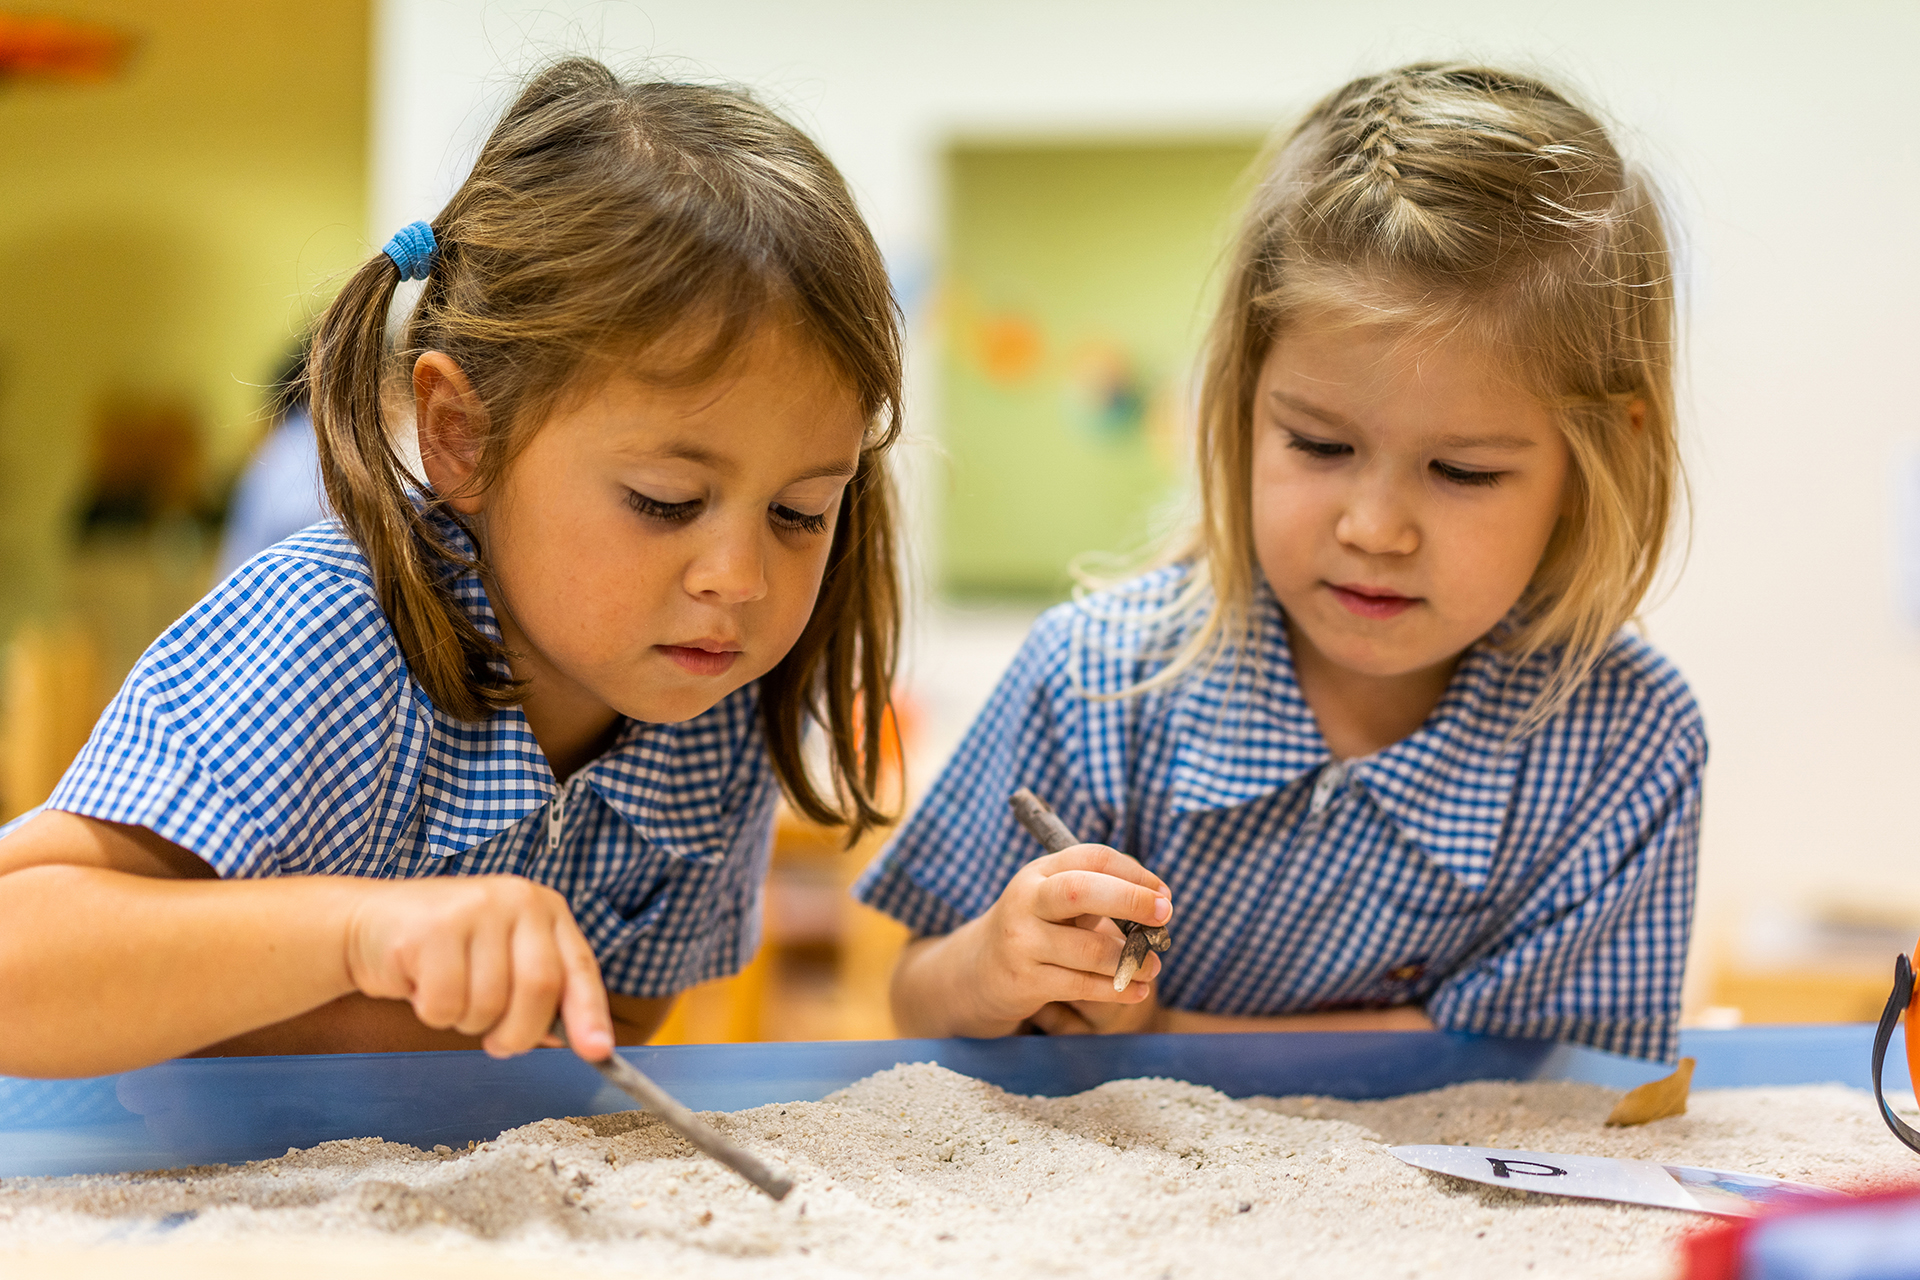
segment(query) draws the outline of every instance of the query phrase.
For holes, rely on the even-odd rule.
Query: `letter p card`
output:
[[[1391,1147],[1389,1152],[1408,1164],[1437,1173],[1512,1190],[1643,1205],[1737,1217],[1752,1216],[1770,1207],[1838,1196],[1836,1191],[1754,1175],[1627,1159],[1456,1146],[1418,1145]]]

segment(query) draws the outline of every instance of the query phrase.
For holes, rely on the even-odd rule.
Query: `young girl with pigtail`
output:
[[[501,1056],[546,1043],[557,1011],[575,1050],[593,1060],[647,1036],[677,990],[738,969],[755,951],[775,800],[858,832],[880,819],[877,746],[896,646],[897,600],[886,454],[898,431],[901,363],[897,314],[880,255],[835,168],[802,133],[742,93],[691,85],[621,82],[596,63],[573,59],[534,78],[492,133],[467,180],[432,224],[414,223],[348,281],[314,334],[312,397],[328,497],[337,516],[247,563],[151,646],[48,802],[0,837],[0,1074],[94,1075],[192,1052],[299,1052],[481,1045]],[[824,789],[801,764],[801,736],[809,718],[824,727],[831,781]],[[396,384],[408,392],[423,474],[406,464],[390,405]],[[395,345],[385,339],[389,306],[402,277],[426,282]]]
[[[1673,426],[1673,282],[1656,196],[1593,117],[1538,80],[1475,67],[1420,65],[1354,81],[1322,101],[1279,147],[1260,184],[1231,262],[1204,369],[1197,445],[1202,517],[1164,567],[1046,614],[942,777],[856,891],[917,931],[894,976],[894,1013],[908,1034],[1427,1028],[1571,1040],[1641,1057],[1672,1058],[1691,911],[1706,736],[1689,690],[1668,662],[1626,631],[1658,568],[1681,478]],[[1007,794],[1024,785],[1052,804],[1084,844],[1044,856],[1008,813]],[[1113,920],[1170,925],[1172,949],[1115,992],[1122,942]]]

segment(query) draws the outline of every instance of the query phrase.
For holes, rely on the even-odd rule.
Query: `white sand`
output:
[[[551,1273],[703,1277],[1096,1276],[1109,1280],[1199,1276],[1670,1277],[1679,1235],[1714,1220],[1675,1212],[1521,1195],[1442,1178],[1400,1164],[1382,1143],[1451,1143],[1653,1158],[1857,1189],[1920,1175],[1920,1163],[1883,1130],[1868,1094],[1835,1086],[1696,1092],[1689,1115],[1623,1131],[1601,1125],[1618,1094],[1588,1085],[1480,1083],[1375,1103],[1306,1098],[1236,1102],[1205,1088],[1167,1081],[1121,1081],[1066,1099],[1021,1098],[928,1064],[884,1071],[827,1099],[708,1117],[797,1178],[797,1190],[778,1206],[641,1114],[536,1122],[468,1151],[423,1151],[373,1138],[331,1143],[264,1162],[147,1174],[0,1181],[0,1271],[7,1251],[141,1246],[158,1266],[265,1244],[291,1260],[380,1245],[412,1273]],[[31,1273],[77,1275],[50,1264]]]

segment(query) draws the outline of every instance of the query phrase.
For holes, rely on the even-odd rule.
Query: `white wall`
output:
[[[1895,608],[1892,467],[1920,431],[1908,380],[1920,283],[1920,171],[1914,138],[1912,53],[1920,47],[1920,7],[1910,3],[1694,4],[1639,0],[1551,7],[1536,0],[1431,0],[1363,5],[1277,0],[919,2],[912,0],[656,0],[638,4],[438,0],[383,0],[378,41],[373,239],[437,210],[518,72],[547,54],[576,50],[754,85],[815,133],[848,174],[907,293],[921,294],[938,232],[937,147],[954,132],[1135,133],[1273,122],[1351,75],[1416,58],[1468,56],[1546,72],[1605,109],[1683,209],[1692,282],[1687,411],[1696,505],[1694,549],[1675,590],[1649,616],[1651,635],[1685,670],[1705,706],[1713,741],[1702,918],[1712,928],[1749,904],[1829,898],[1920,905],[1920,637]]]

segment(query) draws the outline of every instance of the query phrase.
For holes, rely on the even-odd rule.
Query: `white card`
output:
[[[1522,1191],[1645,1205],[1731,1216],[1751,1216],[1775,1206],[1840,1195],[1827,1189],[1748,1174],[1628,1159],[1457,1146],[1419,1145],[1388,1148],[1393,1155],[1416,1167],[1492,1186]]]

